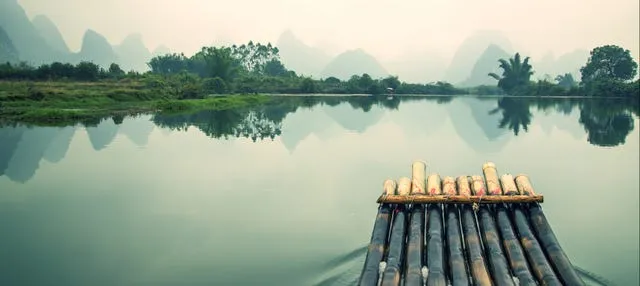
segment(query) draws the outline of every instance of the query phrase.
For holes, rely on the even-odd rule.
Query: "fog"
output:
[[[72,51],[79,51],[84,31],[92,29],[102,34],[112,43],[119,43],[130,33],[142,33],[146,47],[152,49],[160,45],[167,45],[171,50],[191,54],[204,45],[246,41],[275,42],[283,31],[290,29],[304,42],[335,53],[348,49],[362,48],[380,60],[390,60],[408,53],[427,50],[449,59],[466,37],[479,30],[495,30],[503,32],[513,43],[515,49],[534,57],[540,57],[550,51],[557,55],[577,49],[589,50],[602,44],[616,44],[630,50],[634,58],[639,59],[640,42],[639,15],[640,5],[638,0],[612,0],[516,1],[494,0],[479,1],[443,0],[397,0],[393,1],[373,0],[247,0],[225,1],[201,0],[112,0],[108,1],[88,0],[18,0],[30,18],[43,13],[55,22]]]

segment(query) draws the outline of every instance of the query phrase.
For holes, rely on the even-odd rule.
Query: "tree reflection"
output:
[[[590,100],[583,103],[580,113],[579,121],[583,126],[588,136],[588,142],[595,145],[607,147],[617,146],[625,143],[626,138],[634,128],[634,121],[631,113],[624,101],[606,100]]]
[[[502,117],[498,123],[498,127],[513,130],[514,135],[518,136],[522,130],[527,131],[533,117],[530,108],[535,106],[538,110],[545,111],[551,110],[567,115],[571,114],[574,109],[579,106],[580,110],[579,122],[587,133],[588,142],[594,145],[606,147],[617,146],[625,143],[626,138],[634,128],[633,114],[637,114],[637,104],[634,100],[626,99],[592,99],[548,98],[523,98],[505,97],[497,100],[497,107],[489,112],[491,115],[501,111]]]
[[[507,128],[512,131],[517,136],[520,132],[520,130],[528,131],[528,127],[531,123],[532,115],[529,107],[529,103],[526,99],[505,97],[498,100],[498,107],[488,113],[490,114],[494,114],[498,112],[502,112],[502,117],[498,125],[501,128]]]

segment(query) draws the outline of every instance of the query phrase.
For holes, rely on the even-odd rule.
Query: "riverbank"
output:
[[[270,97],[263,95],[222,95],[207,97],[200,99],[179,100],[171,95],[172,90],[164,90],[156,88],[149,88],[143,81],[129,80],[118,81],[83,82],[47,81],[0,81],[0,122],[19,122],[44,124],[49,123],[54,125],[93,119],[116,115],[129,115],[147,112],[173,112],[194,111],[207,109],[214,110],[222,110],[262,104],[268,101]]]

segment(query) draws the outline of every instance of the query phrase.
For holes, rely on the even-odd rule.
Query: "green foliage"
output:
[[[223,94],[228,92],[228,87],[225,81],[218,77],[214,77],[216,78],[206,78],[203,82],[203,89],[206,93],[217,94]]]
[[[558,75],[555,79],[557,82],[559,86],[566,88],[571,88],[577,86],[577,84],[573,77],[571,73],[566,73],[563,75]]]
[[[110,76],[118,78],[124,76],[125,74],[125,73],[120,67],[118,64],[112,63],[109,68],[108,71],[108,72]]]
[[[582,80],[583,84],[589,84],[596,81],[625,81],[633,79],[636,74],[638,65],[633,59],[630,54],[630,51],[615,45],[606,45],[593,49],[591,52],[587,64],[581,68]]]
[[[501,77],[494,73],[488,75],[499,81],[498,82],[498,86],[506,92],[510,94],[517,88],[525,86],[529,84],[531,75],[533,75],[532,67],[529,63],[529,57],[527,57],[522,61],[519,53],[516,53],[514,57],[508,60],[500,59],[500,67],[503,71]]]
[[[163,74],[165,75],[172,74],[176,74],[187,69],[187,59],[184,54],[177,54],[173,53],[175,54],[170,54],[158,56],[151,59],[148,65],[153,73]]]
[[[303,93],[316,93],[318,90],[318,88],[315,82],[315,81],[310,78],[306,78],[302,81],[300,89]]]

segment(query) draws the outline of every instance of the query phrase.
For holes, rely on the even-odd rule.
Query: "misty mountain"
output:
[[[537,61],[531,61],[535,72],[534,77],[536,79],[543,79],[548,76],[553,81],[556,76],[567,73],[571,73],[576,81],[579,81],[581,77],[580,68],[585,65],[590,55],[589,51],[580,49],[562,55],[556,59],[552,53],[550,52]]]
[[[20,60],[27,61],[35,64],[39,64],[57,59],[64,58],[66,55],[56,52],[48,44],[28,18],[23,8],[14,0],[2,0],[0,3],[0,27],[2,27],[12,42],[17,51],[19,51]]]
[[[468,78],[459,85],[462,87],[469,87],[481,85],[497,85],[497,81],[495,79],[488,76],[489,73],[495,73],[499,75],[502,74],[502,69],[499,68],[499,59],[507,59],[511,57],[507,52],[497,45],[491,44],[487,48],[480,56],[475,63]]]
[[[19,54],[14,45],[12,41],[6,33],[2,27],[0,27],[0,63],[4,63],[9,62],[14,63],[19,61]]]
[[[399,76],[399,80],[414,83],[425,83],[438,81],[442,80],[446,67],[446,63],[440,56],[427,52],[418,54],[406,55],[396,60],[383,62],[382,64],[391,74]]]
[[[292,70],[301,75],[320,77],[323,69],[330,61],[331,59],[325,52],[320,49],[308,46],[295,36],[291,30],[286,30],[279,38],[276,44],[278,48],[282,63],[289,69]]]
[[[38,32],[41,37],[45,40],[50,47],[59,52],[67,54],[71,52],[70,51],[60,32],[57,27],[47,16],[43,15],[38,15],[33,18],[32,23]]]
[[[513,54],[513,46],[509,39],[500,32],[494,31],[479,31],[467,38],[459,47],[454,55],[450,65],[447,70],[443,80],[453,84],[457,84],[466,80],[469,78],[469,74],[480,57],[486,50],[489,45],[493,44],[500,47],[509,54]]]
[[[152,57],[160,56],[161,55],[165,55],[171,53],[170,49],[164,45],[159,45],[152,53]]]
[[[115,52],[119,61],[121,68],[125,71],[136,70],[134,71],[143,72],[149,70],[147,64],[150,60],[152,56],[151,52],[147,49],[142,40],[142,34],[132,34],[127,36],[120,45],[114,47]]]
[[[326,66],[321,75],[325,78],[332,76],[343,80],[347,80],[354,75],[361,75],[365,73],[369,74],[374,79],[382,78],[388,76],[389,74],[375,58],[361,49],[347,51],[339,55],[335,58]]]
[[[77,61],[90,61],[106,69],[112,63],[119,63],[118,58],[110,43],[108,42],[106,38],[93,30],[89,29],[84,33],[81,51],[76,55]]]

